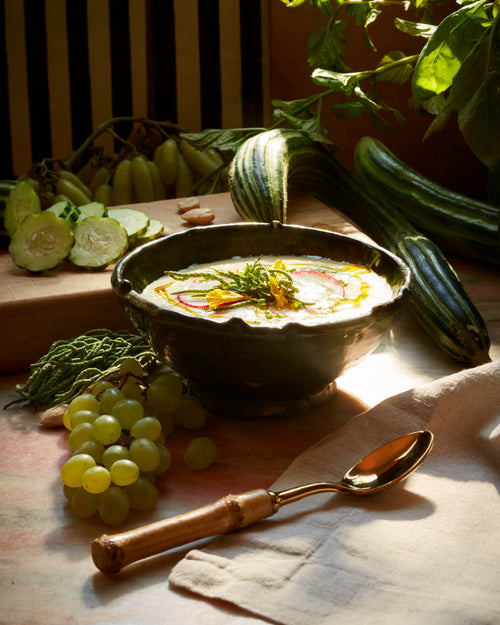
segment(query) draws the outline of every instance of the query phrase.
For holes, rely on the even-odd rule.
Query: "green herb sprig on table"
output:
[[[29,377],[25,383],[15,386],[20,398],[10,402],[7,406],[24,401],[33,405],[41,405],[67,403],[81,393],[86,391],[98,380],[115,375],[119,372],[120,364],[125,358],[134,357],[146,369],[159,365],[159,359],[142,337],[127,331],[114,332],[106,329],[96,329],[84,333],[74,338],[55,341],[44,356],[31,365]]]
[[[215,268],[205,272],[168,272],[168,275],[177,280],[183,281],[194,278],[199,278],[204,281],[214,281],[218,282],[217,286],[212,285],[206,289],[188,289],[180,291],[173,294],[189,294],[195,297],[205,297],[210,293],[217,289],[228,291],[244,296],[245,300],[234,303],[221,303],[216,308],[232,308],[246,304],[250,302],[259,307],[263,307],[268,304],[276,301],[276,297],[282,296],[284,304],[296,309],[303,307],[308,304],[299,300],[295,296],[298,290],[294,285],[291,273],[283,269],[265,266],[259,257],[255,262],[246,264],[243,270],[239,272],[219,270]]]

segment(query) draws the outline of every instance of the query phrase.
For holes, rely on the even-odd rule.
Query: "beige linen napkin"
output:
[[[500,360],[395,395],[358,416],[298,457],[271,488],[277,490],[316,480],[338,479],[364,455],[392,438],[420,429],[429,429],[436,435],[434,448],[421,467],[402,484],[381,493],[366,497],[332,494],[319,494],[281,508],[277,514],[247,529],[215,540],[206,549],[190,551],[171,572],[170,587],[186,589],[204,596],[226,600],[258,616],[287,625],[376,625],[380,624],[491,625],[500,622]]]

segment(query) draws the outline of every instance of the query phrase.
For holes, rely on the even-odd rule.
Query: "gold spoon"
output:
[[[367,495],[389,488],[405,478],[418,467],[430,451],[433,444],[433,434],[428,430],[415,432],[394,440],[377,449],[361,460],[346,473],[339,483],[317,482],[288,489],[280,492],[258,489],[235,495],[228,495],[203,507],[129,531],[113,535],[103,535],[92,542],[92,557],[97,568],[107,575],[119,572],[124,566],[175,547],[197,540],[218,534],[233,532],[274,514],[284,505],[314,494],[334,491],[347,494]]]

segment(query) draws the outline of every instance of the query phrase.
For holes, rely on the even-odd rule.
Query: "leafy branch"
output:
[[[365,113],[373,125],[385,131],[391,126],[386,117],[388,112],[400,123],[405,122],[401,112],[384,101],[378,90],[378,82],[384,81],[399,85],[409,83],[411,88],[410,106],[423,109],[433,117],[424,139],[456,118],[464,139],[478,159],[495,174],[500,175],[500,0],[443,0],[440,4],[453,4],[453,9],[438,23],[433,23],[434,0],[309,0],[309,6],[322,11],[328,20],[326,26],[312,34],[309,40],[308,63],[312,70],[311,80],[324,90],[308,98],[286,102],[273,100],[275,125],[280,125],[285,121],[297,129],[310,133],[312,138],[326,140],[327,134],[320,121],[325,101],[333,95],[344,97],[343,102],[328,107],[339,119],[351,119]],[[421,18],[414,21],[395,18],[394,28],[411,36],[423,38],[420,54],[408,55],[399,50],[386,53],[370,68],[354,71],[345,62],[348,17],[362,29],[363,40],[372,54],[377,55],[377,48],[368,30],[385,8],[397,5],[408,11],[412,8]],[[306,0],[282,0],[288,7],[296,9],[304,4]]]

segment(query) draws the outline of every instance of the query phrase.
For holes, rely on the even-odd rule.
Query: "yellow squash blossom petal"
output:
[[[271,292],[275,300],[276,306],[279,308],[283,308],[287,307],[289,303],[288,300],[279,287],[277,279],[273,276],[269,276],[269,280],[271,288]]]
[[[210,309],[216,308],[222,305],[228,305],[242,301],[246,299],[246,297],[234,292],[226,290],[220,289],[215,289],[206,294],[206,299]]]

